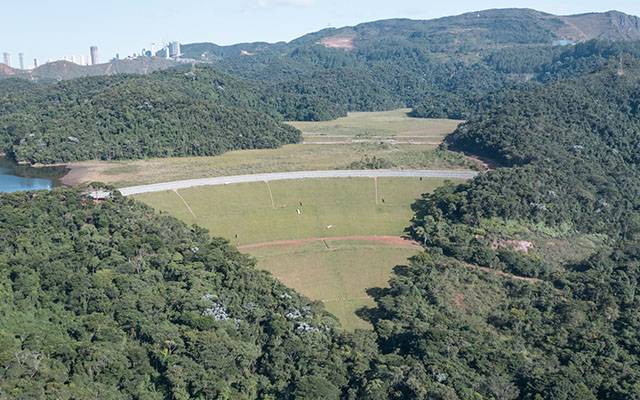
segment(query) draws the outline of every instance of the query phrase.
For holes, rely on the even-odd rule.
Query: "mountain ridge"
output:
[[[306,34],[287,42],[278,42],[274,43],[256,42],[240,43],[227,46],[222,46],[206,42],[182,45],[183,52],[190,58],[205,61],[215,61],[228,56],[239,55],[242,51],[249,52],[271,50],[275,51],[292,50],[297,47],[318,44],[325,38],[345,36],[354,38],[357,46],[358,41],[370,40],[382,33],[410,37],[421,31],[429,33],[459,33],[460,26],[469,26],[473,29],[480,31],[488,28],[481,26],[490,19],[497,19],[503,21],[522,22],[521,18],[529,18],[523,21],[534,22],[556,40],[568,40],[579,42],[593,39],[610,40],[640,40],[640,17],[613,10],[605,12],[568,15],[556,15],[526,8],[505,8],[484,10],[426,20],[417,20],[406,18],[395,18],[364,22],[356,25],[337,28],[327,28]],[[216,59],[205,57],[207,51],[214,52],[218,55]],[[545,43],[551,44],[551,40]]]
[[[183,57],[194,62],[223,63],[230,58],[236,63],[248,63],[254,55],[267,55],[274,58],[290,55],[295,51],[320,45],[332,49],[355,50],[393,42],[401,42],[425,48],[430,54],[468,54],[497,46],[550,45],[557,40],[584,42],[592,39],[621,41],[640,40],[640,17],[613,10],[604,12],[569,15],[555,15],[527,8],[505,8],[484,10],[426,20],[417,20],[406,18],[396,18],[365,22],[356,25],[337,28],[327,28],[306,34],[287,42],[282,41],[270,43],[260,41],[226,45],[204,42],[182,44]],[[178,65],[175,61],[161,57],[161,52],[157,52],[158,57],[144,57],[131,60],[119,60],[93,66],[81,66],[63,61],[48,63],[32,70],[21,70],[0,64],[0,78],[17,77],[34,80],[51,81],[71,79],[86,76],[126,73],[144,74]],[[221,65],[222,70],[233,73],[234,69]]]

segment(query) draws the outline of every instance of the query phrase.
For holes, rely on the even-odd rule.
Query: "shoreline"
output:
[[[90,167],[86,165],[81,165],[65,164],[65,172],[63,176],[59,178],[59,182],[66,186],[72,187],[82,183],[86,180],[83,179],[84,175],[83,171],[88,170]]]

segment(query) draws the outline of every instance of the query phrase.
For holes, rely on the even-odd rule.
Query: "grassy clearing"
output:
[[[517,240],[526,241],[531,243],[530,253],[547,261],[552,265],[558,266],[567,263],[576,262],[586,258],[610,243],[607,235],[595,234],[581,234],[569,224],[563,224],[557,227],[551,227],[542,223],[534,224],[524,224],[515,220],[506,220],[499,218],[491,219],[483,219],[477,232],[477,234],[485,237],[495,243],[507,243],[511,240]]]
[[[405,144],[391,145],[373,137],[391,138],[421,142],[440,142],[444,136],[453,131],[460,121],[410,118],[406,114],[408,109],[384,112],[364,113],[350,113],[348,117],[326,122],[301,123],[291,122],[305,133],[305,140],[312,142],[340,142],[336,144],[295,144],[276,149],[234,151],[212,157],[186,157],[110,162],[90,161],[70,164],[71,172],[62,180],[66,184],[74,185],[79,183],[98,181],[120,187],[188,179],[270,172],[336,169],[346,168],[353,163],[374,157],[390,161],[394,169],[413,168],[436,169],[479,169],[480,165],[459,154],[437,150],[437,144]],[[372,140],[365,143],[345,143],[357,138]]]
[[[143,194],[135,197],[157,209],[166,211],[190,224],[195,223],[210,230],[213,235],[227,238],[235,245],[249,244],[280,240],[334,236],[373,235],[400,236],[412,216],[410,205],[421,193],[428,192],[443,184],[444,179],[428,178],[378,178],[378,204],[376,204],[374,179],[368,178],[339,179],[311,179],[274,181],[269,183],[274,201],[273,207],[266,182],[201,187],[179,190],[180,195],[189,205],[196,217],[194,218],[176,193],[171,191]]]
[[[436,141],[442,140],[448,134],[452,132],[462,121],[442,119],[429,119],[411,118],[406,115],[411,109],[401,109],[392,111],[378,112],[363,112],[349,113],[347,117],[331,121],[313,122],[291,122],[290,124],[302,131],[306,140],[317,141],[323,136],[338,136],[367,139],[377,137],[402,137],[415,136],[424,140],[429,139]]]
[[[337,316],[345,329],[352,330],[358,328],[369,329],[370,325],[355,314],[358,309],[367,306],[374,306],[373,300],[367,297],[366,288],[385,287],[395,265],[406,264],[407,258],[420,252],[420,246],[403,247],[360,240],[329,240],[326,244],[319,242],[280,246],[266,247],[248,250],[248,252],[258,260],[258,267],[269,271],[288,286],[313,299],[323,301],[327,310]]]
[[[375,143],[361,143],[363,144],[311,145],[288,145],[278,149],[236,151],[213,157],[189,157],[111,162],[84,162],[71,164],[71,172],[64,178],[64,183],[69,184],[98,181],[121,187],[188,179],[272,172],[343,169],[354,162],[373,157],[389,159],[397,169],[451,169],[464,170],[480,168],[478,164],[459,154],[438,150],[433,145],[401,145],[397,146]]]
[[[413,214],[409,207],[422,193],[430,192],[444,183],[443,179],[421,178],[336,178],[274,181],[268,184],[261,182],[191,188],[178,191],[194,213],[194,218],[178,195],[172,191],[143,194],[135,197],[159,210],[166,211],[189,224],[195,223],[210,230],[212,235],[225,237],[237,245],[306,238],[365,235],[400,236]],[[286,284],[315,300],[324,300],[327,310],[336,315],[347,329],[367,328],[368,324],[355,315],[355,311],[361,307],[374,305],[364,292],[367,288],[385,286],[394,266],[405,262],[406,258],[416,253],[420,248],[357,240],[327,240],[328,247],[322,242],[261,247],[245,250],[258,259],[258,267],[269,270]],[[378,204],[376,204],[376,181],[378,189]],[[273,197],[273,207],[269,193],[269,186]]]

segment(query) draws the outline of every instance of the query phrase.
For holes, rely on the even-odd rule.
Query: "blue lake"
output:
[[[32,190],[49,189],[53,187],[62,185],[58,180],[64,175],[65,171],[64,167],[56,167],[34,168],[27,165],[18,165],[6,157],[0,157],[0,192],[8,192]]]

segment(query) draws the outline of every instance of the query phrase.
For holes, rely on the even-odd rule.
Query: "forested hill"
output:
[[[18,78],[9,78],[0,80],[0,98],[7,96],[9,93],[16,92],[32,88],[36,86],[34,82]]]
[[[183,46],[186,56],[209,62],[225,72],[253,79],[275,82],[282,89],[314,94],[346,107],[351,111],[371,111],[402,107],[414,107],[413,116],[466,119],[479,113],[487,95],[527,83],[563,79],[595,71],[611,58],[624,53],[638,54],[639,23],[637,17],[615,12],[561,17],[522,9],[484,11],[427,21],[399,19],[370,22],[351,27],[322,30],[289,42],[273,44],[257,43],[224,47],[202,43]],[[553,46],[560,39],[577,42],[576,46]]]
[[[504,268],[529,276],[550,276],[558,266],[558,260],[522,256],[518,259],[496,250],[486,252],[486,240],[474,240],[474,229],[483,229],[488,220],[515,221],[533,231],[547,229],[559,236],[578,234],[604,235],[608,244],[640,240],[640,172],[638,166],[640,119],[640,62],[632,60],[629,64],[614,62],[599,72],[562,82],[533,87],[523,92],[513,92],[490,111],[463,124],[447,140],[450,147],[493,158],[511,168],[500,168],[461,186],[445,188],[417,205],[418,213],[412,233],[444,248],[446,252],[486,266]]]
[[[112,159],[201,155],[215,155],[232,149],[269,148],[300,141],[300,133],[295,129],[278,121],[285,117],[291,119],[320,119],[334,118],[345,114],[345,109],[313,96],[275,90],[267,84],[249,81],[222,73],[210,67],[189,67],[158,72],[148,75],[118,75],[107,77],[90,77],[19,90],[13,89],[0,99],[0,152],[11,153],[16,160],[36,163],[50,163],[92,159]]]
[[[268,106],[261,105],[270,115],[299,120],[325,120],[344,115],[346,111],[372,111],[411,107],[413,116],[466,119],[479,114],[500,98],[502,92],[531,83],[567,79],[598,70],[612,57],[640,56],[640,42],[630,40],[638,38],[638,18],[617,12],[561,17],[530,10],[508,9],[484,11],[427,21],[389,20],[366,23],[351,27],[324,30],[304,36],[288,43],[258,43],[221,46],[204,43],[183,46],[186,59],[211,63],[214,68],[238,77],[254,80],[252,84]],[[38,69],[65,72],[66,76],[75,76],[76,67],[69,63],[51,63]],[[553,46],[556,39],[570,39],[579,42],[576,46]],[[160,63],[158,56],[140,63]],[[123,72],[114,65],[109,72]],[[169,78],[173,73],[153,75]],[[242,102],[241,95],[241,90],[234,100]],[[249,101],[254,101],[255,96],[248,92]]]
[[[529,9],[493,9],[429,20],[393,19],[362,23],[352,27],[330,28],[305,35],[288,43],[282,42],[271,44],[261,42],[236,44],[231,46],[219,46],[212,43],[183,44],[182,49],[185,56],[192,59],[206,61],[217,61],[231,56],[242,55],[249,57],[253,54],[268,52],[289,52],[302,47],[318,44],[330,47],[352,50],[392,42],[401,43],[429,39],[431,52],[453,53],[479,49],[494,45],[550,44],[555,40],[570,40],[576,42],[594,39],[607,40],[640,40],[640,21],[638,17],[615,11],[564,16],[558,16]]]
[[[336,319],[322,312],[320,303],[311,303],[264,272],[253,269],[253,262],[221,239],[211,239],[205,230],[189,227],[169,216],[159,215],[145,205],[118,196],[97,204],[76,189],[59,188],[49,192],[0,194],[0,341],[0,398],[25,399],[89,399],[335,398],[349,387],[350,370],[361,368],[355,358],[362,357],[365,372],[367,355],[350,356],[353,346],[336,329]]]
[[[373,319],[382,359],[400,358],[399,364],[411,369],[395,387],[407,398],[473,399],[483,396],[499,399],[640,399],[640,358],[638,353],[640,321],[640,171],[638,167],[640,120],[640,63],[636,60],[611,61],[603,70],[567,81],[537,85],[497,100],[492,110],[465,123],[449,139],[450,145],[473,153],[490,156],[508,166],[483,174],[465,184],[444,186],[414,203],[415,216],[409,234],[427,245],[427,251],[403,267],[397,267],[389,289],[371,290],[378,306],[365,313]],[[482,267],[516,275],[507,277],[476,269]]]

